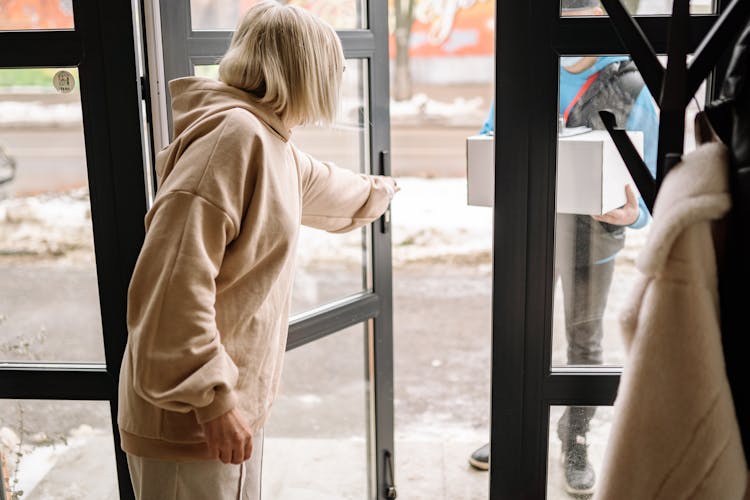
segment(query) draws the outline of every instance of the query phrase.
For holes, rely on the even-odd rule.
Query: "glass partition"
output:
[[[82,119],[77,69],[73,68],[0,69],[0,273],[0,361],[104,362],[104,354]]]
[[[278,500],[296,500],[304,498],[368,499],[370,461],[369,457],[370,427],[369,415],[370,387],[367,358],[368,328],[366,324],[354,326],[288,352],[278,398],[264,432],[263,497]]]
[[[658,142],[659,109],[629,57],[616,56],[573,56],[560,58],[559,103],[558,111],[560,123],[558,135],[556,209],[552,367],[597,365],[622,366],[625,356],[620,334],[619,315],[639,274],[636,264],[639,255],[648,238],[651,216],[640,198],[634,182],[598,116],[598,110],[607,109],[614,111],[618,126],[626,129],[651,171],[655,173]],[[694,149],[694,119],[699,109],[697,103],[705,101],[705,82],[688,107],[686,115],[685,152]]]
[[[559,103],[555,245],[555,274],[552,365],[622,365],[624,355],[619,333],[618,313],[637,275],[635,261],[647,234],[650,215],[638,195],[637,188],[599,117],[598,112],[604,109],[613,110],[618,126],[626,129],[649,167],[655,174],[658,133],[658,108],[631,60],[625,56],[586,56],[560,58]]]

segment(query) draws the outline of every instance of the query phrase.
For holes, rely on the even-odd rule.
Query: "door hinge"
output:
[[[385,460],[384,483],[384,497],[388,499],[397,499],[397,490],[395,484],[395,480],[393,462],[392,454],[389,450],[385,450],[384,455]]]

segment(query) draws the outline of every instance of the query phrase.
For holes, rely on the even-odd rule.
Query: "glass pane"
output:
[[[557,200],[552,366],[597,365],[622,366],[624,355],[620,332],[619,315],[639,274],[634,264],[647,239],[651,217],[639,197],[634,183],[598,117],[598,109],[613,109],[619,126],[627,129],[650,169],[655,173],[658,136],[658,109],[629,59],[624,56],[568,57],[561,59],[559,98],[560,121],[566,124],[560,130],[558,145]],[[694,148],[693,124],[698,102],[705,102],[705,83],[699,90],[686,112],[685,152]],[[623,214],[621,208],[629,203],[624,185],[631,185],[633,193],[628,214]]]
[[[554,406],[550,407],[550,418],[548,458],[547,498],[551,500],[570,498],[571,494],[588,495],[595,490],[597,476],[600,470],[614,414],[612,407],[575,407]]]
[[[12,499],[35,500],[101,499],[106,500],[119,498],[109,402],[70,401],[0,400],[0,456]]]
[[[74,28],[72,0],[0,0],[0,31],[70,29]]]
[[[489,500],[489,477],[486,472],[474,469],[469,462],[471,455],[489,442],[490,430],[492,271],[492,210],[487,207],[467,207],[466,202],[466,183],[462,178],[398,179],[407,196],[395,196],[393,210],[394,265],[393,269],[395,454],[399,499]]]
[[[247,10],[259,0],[190,0],[192,30],[234,30],[238,22]],[[366,27],[366,17],[365,2],[361,0],[287,0],[278,2],[281,3],[295,5],[311,11],[330,24],[336,29],[358,29]]]
[[[598,116],[598,111],[605,108],[615,110],[618,125],[632,131],[633,141],[643,154],[647,165],[655,172],[656,152],[658,137],[658,110],[632,62],[625,56],[561,58],[559,97],[559,116],[565,126],[561,127],[558,142],[557,207],[555,249],[555,281],[552,366],[571,365],[622,365],[623,351],[619,331],[618,314],[637,275],[635,260],[645,241],[650,218],[644,204],[640,205],[635,185]],[[633,195],[628,203],[626,185],[632,188]],[[628,213],[619,209],[627,203]]]
[[[299,235],[296,271],[292,301],[292,314],[297,314],[354,294],[369,288],[369,227],[342,234],[333,234],[302,226]],[[332,126],[314,125],[294,128],[291,139],[297,147],[322,161],[329,161],[356,172],[370,173],[368,88],[367,63],[363,60],[347,60],[344,74],[338,118]],[[218,77],[218,65],[197,65],[194,69],[195,75],[213,78]]]
[[[14,69],[0,70],[0,274],[0,361],[104,361],[103,345],[81,111],[77,69]],[[56,91],[53,80],[57,76],[57,87],[66,91]]]
[[[291,351],[286,355],[285,368],[278,397],[271,417],[264,430],[263,497],[281,500],[328,498],[365,500],[368,496],[369,472],[369,389],[367,354],[367,326],[357,325]]]
[[[392,202],[394,353],[395,461],[399,499],[489,499],[489,477],[486,471],[475,470],[470,463],[471,456],[489,442],[490,415],[492,256],[492,208],[467,205],[467,174],[466,140],[480,131],[494,96],[495,0],[389,2],[391,81],[390,91],[391,147],[391,168],[402,189]],[[413,23],[406,12],[413,3]],[[396,36],[405,29],[411,36]]]
[[[358,292],[368,288],[369,244],[368,228],[343,234],[333,234],[302,226],[299,237],[297,264],[291,313],[295,314]],[[363,60],[348,60],[344,77],[339,115],[334,126],[304,126],[294,130],[292,140],[302,150],[323,161],[330,161],[341,167],[357,172],[370,173],[369,128],[369,116],[367,63]]]
[[[629,12],[634,15],[658,15],[671,14],[673,5],[673,0],[623,0],[623,2]],[[586,16],[605,15],[598,0],[561,0],[561,8],[563,16]],[[716,12],[715,0],[690,0],[690,10],[691,14],[710,14]]]

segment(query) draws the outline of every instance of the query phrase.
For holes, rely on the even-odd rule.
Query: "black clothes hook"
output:
[[[614,25],[619,37],[629,52],[651,94],[658,97],[661,93],[664,76],[664,69],[659,61],[655,52],[648,39],[639,26],[630,15],[620,0],[601,0],[611,21]]]
[[[600,110],[599,115],[628,169],[649,212],[653,213],[653,208],[656,196],[656,184],[647,166],[641,157],[624,129],[617,128],[616,119],[615,115],[609,110]]]
[[[750,0],[733,0],[698,47],[695,57],[689,67],[686,62],[690,25],[689,0],[675,0],[670,25],[667,69],[663,68],[645,34],[619,0],[601,0],[622,42],[629,52],[652,96],[658,96],[658,103],[661,110],[658,142],[657,173],[655,181],[645,174],[648,170],[626,133],[616,128],[613,116],[599,113],[650,211],[661,182],[673,165],[680,161],[683,151],[685,120],[685,110],[690,100],[729,44],[744,26],[750,13]]]
[[[672,16],[669,27],[668,58],[666,70],[659,99],[661,111],[660,115],[656,181],[657,191],[666,174],[681,158],[684,146],[685,110],[689,99],[685,96],[687,89],[687,59],[690,15],[689,10],[689,0],[674,0]]]

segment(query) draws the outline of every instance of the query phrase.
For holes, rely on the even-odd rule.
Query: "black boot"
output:
[[[587,453],[587,445],[585,435],[571,435],[563,444],[562,457],[565,481],[565,485],[567,492],[573,495],[590,495],[594,493],[595,478],[595,474],[592,466],[588,460]]]
[[[588,433],[590,421],[596,411],[594,407],[577,407],[569,407],[568,406],[558,422],[557,431],[561,443],[562,459],[566,489],[571,495],[586,496],[593,494],[595,482],[595,474],[592,466],[588,460],[586,437]]]
[[[475,468],[481,470],[489,470],[490,446],[489,442],[487,444],[479,448],[472,453],[469,459],[469,463]]]

